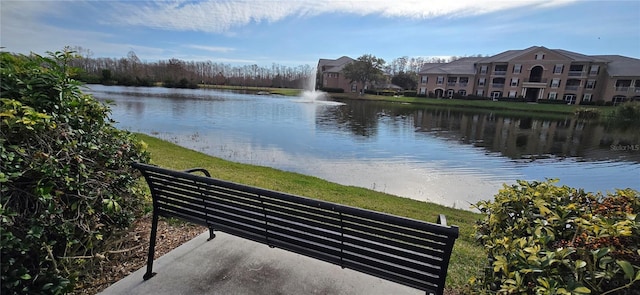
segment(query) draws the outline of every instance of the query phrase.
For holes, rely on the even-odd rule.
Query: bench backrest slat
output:
[[[430,292],[442,295],[450,256],[458,231],[457,227],[425,222],[378,212],[288,194],[168,169],[144,164],[134,164],[135,168],[143,172],[152,193],[155,214],[168,217],[177,217],[245,238],[312,257]]]

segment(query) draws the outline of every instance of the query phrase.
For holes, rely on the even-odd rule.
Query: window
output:
[[[447,92],[447,97],[451,97],[449,98],[453,97],[453,96],[455,92],[453,89],[449,89]]]
[[[584,94],[583,97],[582,101],[586,102],[590,102],[592,99],[592,94]]]
[[[557,99],[557,93],[555,92],[550,92],[548,96],[548,99],[553,100]]]
[[[478,86],[484,86],[485,84],[485,78],[479,78],[478,81]]]
[[[437,79],[437,84],[443,84],[444,80],[444,77],[442,76],[438,76]]]
[[[489,68],[485,65],[484,65],[482,67],[481,65],[480,73],[482,74],[486,74],[487,72],[487,68]]]
[[[426,88],[422,87],[421,86],[419,93],[419,94],[423,95],[426,94]]]
[[[481,96],[485,95],[484,94],[484,90],[480,89],[479,88],[476,92],[476,95]]]
[[[355,83],[354,82],[351,86],[351,92],[357,92],[357,84]]]
[[[521,71],[522,65],[520,64],[515,64],[513,67],[513,73],[518,74],[516,73],[521,73]]]
[[[535,55],[535,59],[537,60],[541,60],[544,59],[544,55],[545,57],[544,53],[539,53]]]
[[[588,74],[593,75],[597,75],[599,72],[599,65],[592,65],[590,68],[590,73]]]
[[[421,83],[424,84],[428,83],[428,76],[421,76]]]
[[[466,90],[462,89],[458,91],[458,94],[462,96],[466,96]]]
[[[564,100],[567,101],[568,104],[574,104],[576,100],[576,95],[574,94],[565,94],[564,96]]]
[[[517,91],[513,90],[511,91],[509,91],[509,93],[508,97],[511,98],[515,98],[517,93]]]
[[[491,98],[496,99],[502,96],[502,92],[500,91],[493,91],[491,94]]]
[[[596,84],[596,80],[587,80],[585,88],[588,89],[594,89]]]
[[[561,64],[557,64],[554,66],[554,70],[553,73],[556,74],[561,74],[563,71],[563,65]]]
[[[553,88],[558,88],[560,85],[561,80],[557,78],[553,78],[555,79],[552,79],[551,86]]]
[[[519,79],[517,78],[513,78],[512,77],[510,86],[513,87],[517,87],[519,82]]]

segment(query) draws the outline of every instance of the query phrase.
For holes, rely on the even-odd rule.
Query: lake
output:
[[[397,103],[352,100],[336,101],[274,95],[259,95],[230,91],[203,89],[177,89],[88,85],[88,92],[101,101],[112,100],[112,116],[119,128],[151,135],[209,155],[237,162],[271,167],[318,177],[337,183],[368,188],[404,197],[465,209],[479,200],[491,199],[504,184],[513,184],[517,179],[530,180],[561,179],[559,183],[591,191],[612,191],[617,188],[632,188],[640,191],[640,132],[636,129],[622,129],[595,122],[577,120],[571,117],[537,117],[509,115],[483,110],[463,110]]]

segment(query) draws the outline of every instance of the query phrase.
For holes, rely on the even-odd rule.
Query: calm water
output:
[[[503,183],[512,184],[516,179],[533,180],[559,177],[560,183],[590,191],[607,191],[627,187],[640,190],[640,133],[636,130],[621,130],[591,122],[576,121],[571,118],[547,119],[502,116],[491,112],[464,112],[456,110],[401,104],[354,101],[318,101],[301,97],[264,96],[212,90],[183,90],[159,88],[144,88],[91,85],[90,93],[100,100],[113,100],[112,117],[120,128],[152,135],[210,155],[238,162],[271,167],[315,176],[339,183],[369,188],[405,197],[466,209],[479,200],[492,198]]]

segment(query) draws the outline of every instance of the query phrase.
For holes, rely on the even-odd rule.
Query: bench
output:
[[[151,192],[153,203],[152,225],[145,281],[156,275],[152,272],[156,239],[158,216],[177,218],[209,227],[210,240],[214,238],[216,230],[311,257],[425,291],[429,294],[443,294],[448,266],[454,243],[459,233],[458,226],[448,226],[444,215],[439,216],[436,224],[289,194],[211,178],[206,170],[197,168],[184,171],[170,170],[146,164],[134,163],[133,167],[141,171],[146,180]],[[193,174],[200,171],[204,176]]]

